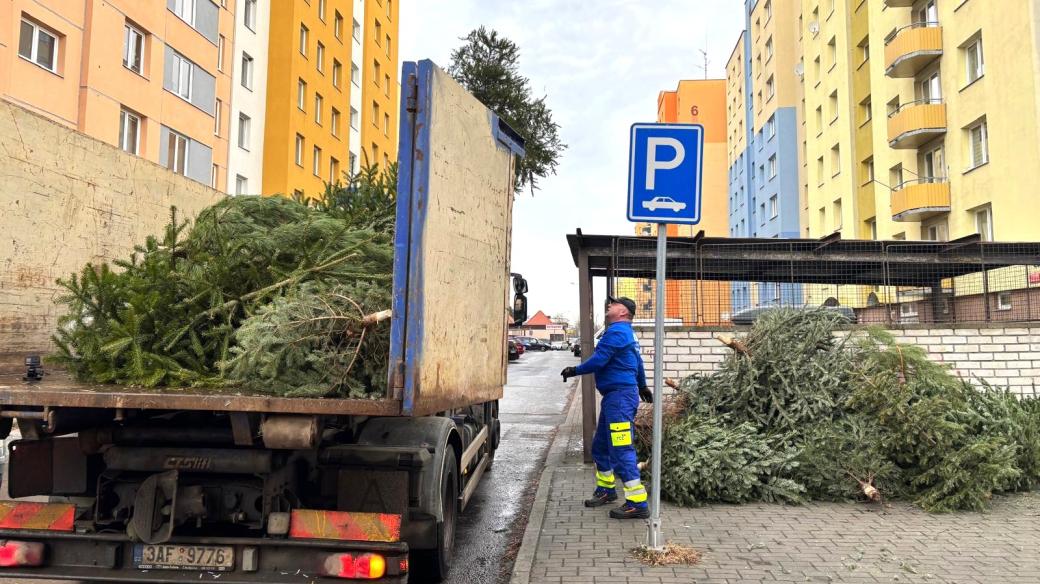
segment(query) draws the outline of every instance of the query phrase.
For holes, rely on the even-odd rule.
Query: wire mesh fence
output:
[[[884,243],[873,241],[841,241],[837,243],[804,240],[753,242],[700,243],[690,240],[669,241],[664,310],[666,326],[747,325],[763,312],[780,307],[807,308],[824,307],[840,312],[853,324],[912,324],[1040,321],[1040,259],[1036,244],[1000,244],[960,245],[931,242]],[[652,238],[616,238],[611,259],[610,285],[615,295],[628,296],[637,302],[636,321],[652,321],[656,316],[656,240]]]

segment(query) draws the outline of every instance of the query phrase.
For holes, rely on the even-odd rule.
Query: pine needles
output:
[[[371,170],[344,186],[334,184],[318,202],[296,201],[278,197],[230,197],[203,211],[191,227],[173,211],[162,237],[150,237],[126,260],[114,262],[115,266],[87,264],[80,273],[59,282],[67,292],[58,300],[68,308],[55,337],[59,359],[82,380],[145,386],[238,385],[277,395],[333,395],[358,397],[385,392],[389,323],[364,323],[366,314],[390,308],[394,183]],[[352,195],[364,192],[359,206]]]
[[[952,375],[944,366],[929,361],[921,348],[897,344],[887,332],[873,329],[851,335],[834,334],[842,320],[829,311],[776,310],[763,315],[744,338],[727,341],[730,347],[738,346],[714,375],[684,379],[680,389],[685,410],[666,425],[662,464],[662,494],[680,504],[695,505],[713,501],[733,502],[760,501],[796,502],[803,499],[879,501],[894,498],[910,500],[928,511],[983,510],[995,493],[1031,489],[1040,482],[1040,404],[988,386],[979,389]]]

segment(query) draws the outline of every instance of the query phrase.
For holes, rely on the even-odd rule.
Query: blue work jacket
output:
[[[646,386],[645,372],[639,346],[630,321],[619,321],[609,325],[596,347],[592,357],[575,368],[578,375],[595,374],[595,382],[598,390],[603,394],[620,389],[633,389]]]

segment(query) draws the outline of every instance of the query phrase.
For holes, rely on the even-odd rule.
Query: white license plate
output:
[[[152,545],[139,544],[134,546],[134,562],[136,567],[140,569],[197,570],[220,571],[231,571],[234,566],[234,551],[233,547],[219,546],[185,545],[170,545],[166,544]]]

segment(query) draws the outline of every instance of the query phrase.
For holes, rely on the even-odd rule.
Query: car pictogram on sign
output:
[[[686,204],[684,203],[678,202],[669,197],[658,196],[648,201],[644,201],[642,205],[646,210],[655,211],[658,209],[669,209],[677,213],[686,208]]]

